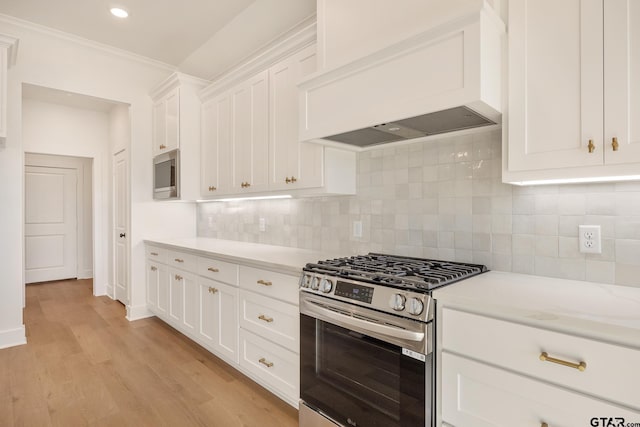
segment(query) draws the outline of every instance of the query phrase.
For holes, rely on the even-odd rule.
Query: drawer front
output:
[[[147,245],[145,246],[146,258],[149,260],[160,263],[167,264],[167,254],[168,250],[164,248],[153,246]]]
[[[275,389],[287,397],[289,401],[296,402],[299,397],[299,355],[282,348],[244,329],[240,329],[240,365],[257,377],[262,384],[268,388]]]
[[[197,272],[197,256],[177,251],[169,250],[167,254],[168,260],[168,265],[177,268],[191,272]]]
[[[295,276],[244,266],[240,266],[239,275],[239,283],[240,287],[274,298],[280,299],[297,305],[299,297],[298,288],[299,276]]]
[[[640,351],[566,334],[495,319],[446,308],[444,307],[442,325],[443,349],[563,386],[635,408],[640,409],[637,387],[640,382],[640,372],[637,368],[637,364],[640,359]],[[583,362],[587,365],[584,371],[550,361],[549,357],[576,364]],[[543,352],[548,356],[546,361],[540,360]]]
[[[199,275],[222,282],[237,286],[238,280],[238,265],[214,259],[202,257],[197,257],[197,267]]]
[[[297,306],[279,301],[251,292],[240,290],[240,326],[258,335],[285,347],[290,350],[299,353],[299,310]]]
[[[623,409],[599,399],[593,398],[542,382],[459,356],[444,352],[442,356],[442,415],[443,425],[485,427],[541,426],[545,422],[549,427],[560,426],[587,426],[622,425],[614,418],[623,418],[628,422],[640,421],[640,412]],[[611,424],[599,422],[594,424],[592,418],[613,417]]]

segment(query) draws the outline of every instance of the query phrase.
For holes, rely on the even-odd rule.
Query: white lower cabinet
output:
[[[291,275],[163,248],[147,245],[147,304],[150,311],[254,380],[296,408],[299,396],[299,322],[297,277]]]
[[[640,381],[640,371],[627,369],[640,361],[640,351],[562,332],[558,332],[468,312],[445,306],[439,308],[441,345],[441,399],[442,421],[456,427],[523,426],[590,426],[593,418],[623,418],[628,422],[640,422],[640,402],[637,386]],[[617,422],[609,425],[622,425]]]
[[[227,360],[238,362],[238,318],[237,314],[238,300],[238,288],[209,279],[199,278],[200,325],[197,336],[208,347],[226,357]]]
[[[640,421],[640,413],[594,398],[558,387],[460,356],[444,352],[442,359],[442,400],[443,421],[457,427],[542,426],[545,422],[549,427],[607,425],[590,423],[593,418],[624,418],[627,422]],[[617,422],[608,425],[621,425]]]
[[[290,403],[297,401],[299,394],[299,354],[281,347],[253,333],[241,328],[240,333],[240,365],[252,374],[261,384],[285,398]]]

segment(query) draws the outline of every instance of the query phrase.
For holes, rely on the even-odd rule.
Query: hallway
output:
[[[28,344],[0,351],[0,426],[222,426],[297,426],[297,411],[156,318],[130,322],[125,319],[125,309],[121,304],[106,297],[93,297],[91,280],[70,280],[26,286],[27,307],[24,312]]]

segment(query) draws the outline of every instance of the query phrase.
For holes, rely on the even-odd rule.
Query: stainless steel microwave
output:
[[[180,174],[179,169],[180,158],[178,149],[158,155],[153,160],[153,171],[154,176],[153,198],[158,200],[177,199],[180,197],[180,185],[179,178]]]

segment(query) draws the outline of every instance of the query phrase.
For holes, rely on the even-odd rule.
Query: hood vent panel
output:
[[[326,137],[323,139],[361,147],[365,147],[411,139],[496,124],[496,123],[466,107],[462,106],[410,118],[382,124],[367,128]]]

